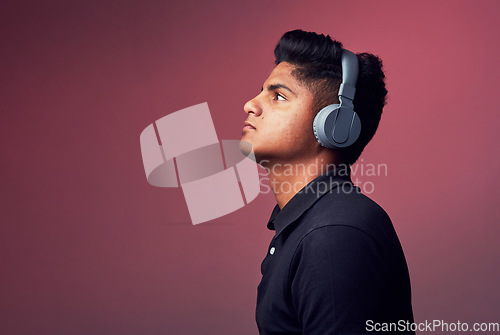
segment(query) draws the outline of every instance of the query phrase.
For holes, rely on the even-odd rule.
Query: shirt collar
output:
[[[295,221],[313,205],[317,201],[323,196],[344,183],[351,182],[350,173],[350,168],[338,169],[334,168],[317,177],[305,186],[280,210],[278,205],[275,206],[273,210],[270,218],[267,224],[268,229],[272,230],[276,230],[276,237],[288,226]]]

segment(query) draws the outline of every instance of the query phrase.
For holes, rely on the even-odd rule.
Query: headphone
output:
[[[332,104],[325,107],[318,112],[313,122],[313,128],[314,134],[318,142],[323,146],[332,149],[344,148],[353,144],[359,137],[361,130],[361,123],[358,115],[354,110],[353,102],[355,94],[359,68],[358,57],[352,52],[343,48],[341,57],[342,69],[342,81],[340,85],[338,93],[340,104]]]

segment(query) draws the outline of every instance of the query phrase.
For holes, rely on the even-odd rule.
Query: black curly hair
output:
[[[328,35],[314,33],[301,30],[295,30],[284,33],[274,51],[276,65],[282,62],[286,62],[293,65],[292,75],[310,89],[314,96],[312,110],[318,112],[325,106],[335,103],[339,103],[338,92],[342,76],[341,58],[342,52],[342,44],[338,41],[334,40]],[[359,116],[362,127],[360,136],[354,144],[347,148],[337,150],[343,162],[352,165],[359,157],[365,147],[375,134],[386,102],[387,91],[385,83],[385,75],[382,69],[382,62],[380,58],[370,53],[357,53],[357,57],[359,61],[359,75],[356,87],[356,93],[354,101],[354,109]]]

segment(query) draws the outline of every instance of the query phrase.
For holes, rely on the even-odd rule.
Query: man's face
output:
[[[310,90],[293,77],[291,73],[294,67],[290,63],[282,62],[274,68],[270,75],[264,83],[261,93],[246,103],[243,110],[248,114],[242,133],[242,142],[248,142],[251,146],[258,162],[266,161],[285,163],[300,162],[312,158],[319,149],[319,145],[314,136],[312,127],[315,114],[311,109],[313,101],[313,95]]]

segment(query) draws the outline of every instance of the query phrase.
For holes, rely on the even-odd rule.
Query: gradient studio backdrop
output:
[[[330,34],[354,52],[371,51],[384,60],[390,97],[378,133],[362,157],[363,163],[388,164],[387,177],[360,177],[360,182],[373,181],[376,190],[370,195],[388,211],[403,244],[411,274],[416,322],[436,319],[451,322],[500,322],[500,279],[498,150],[499,94],[499,1],[250,1],[177,2],[124,0],[118,1],[4,1],[0,4],[1,132],[0,328],[3,334],[257,334],[254,310],[261,263],[273,234],[265,226],[275,202],[272,194],[263,194],[246,207],[211,222],[192,227],[181,189],[163,189],[150,186],[145,179],[139,144],[139,133],[150,123],[167,114],[207,100],[219,139],[239,139],[244,118],[243,104],[257,93],[273,67],[273,48],[284,31],[299,28]]]

